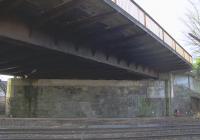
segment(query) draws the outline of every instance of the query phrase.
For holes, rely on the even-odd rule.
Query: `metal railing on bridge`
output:
[[[187,62],[191,63],[193,62],[192,57],[175,39],[168,33],[148,14],[136,3],[132,0],[111,0],[115,3],[129,14],[132,16],[139,22],[156,35],[168,45],[173,50],[186,60]]]

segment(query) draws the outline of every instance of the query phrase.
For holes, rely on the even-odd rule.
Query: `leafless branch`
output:
[[[188,44],[193,45],[191,46],[196,46],[194,50],[194,53],[200,53],[200,40],[199,42],[200,36],[200,7],[197,6],[200,5],[200,0],[198,0],[197,4],[193,1],[195,0],[188,0],[192,8],[188,10],[187,14],[186,15],[186,20],[184,20],[184,22],[188,29],[190,34],[187,33],[186,36],[188,39]]]

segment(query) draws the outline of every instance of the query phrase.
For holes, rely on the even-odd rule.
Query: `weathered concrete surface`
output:
[[[174,97],[172,99],[172,110],[175,111],[176,109],[179,110],[180,114],[183,116],[192,116],[192,115],[194,111],[192,108],[192,104],[191,95],[193,92],[189,89],[183,86],[177,85],[175,85],[174,88]]]
[[[4,115],[5,113],[5,96],[0,96],[0,115]]]
[[[174,86],[174,93],[172,99],[172,110],[179,110],[180,114],[183,116],[191,116],[197,113],[198,112],[200,112],[200,89],[200,81],[194,77],[190,75],[186,74],[176,74],[173,76],[173,80],[172,82]]]
[[[90,80],[19,80],[13,79],[8,82],[8,90],[6,102],[6,111],[8,116],[19,117],[50,117],[87,118],[124,118],[152,116],[163,116],[166,114],[165,85],[164,81],[128,81]]]
[[[192,95],[191,98],[191,105],[192,111],[196,114],[200,113],[200,95],[196,96],[197,95]],[[197,117],[199,117],[198,115]]]

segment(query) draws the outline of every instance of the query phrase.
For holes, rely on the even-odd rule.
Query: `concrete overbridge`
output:
[[[176,70],[188,70],[191,68],[192,58],[190,54],[185,50],[152,18],[139,6],[133,0],[41,0],[0,0],[0,7],[1,12],[0,25],[0,74],[9,74],[19,76],[27,76],[31,78],[67,78],[90,79],[129,79],[152,78],[158,78],[159,74]]]

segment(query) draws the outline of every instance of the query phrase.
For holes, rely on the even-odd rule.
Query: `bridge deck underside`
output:
[[[20,76],[27,76],[30,78],[57,78],[61,79],[65,78],[72,79],[120,79],[118,80],[125,79],[135,79],[148,78],[148,77],[140,74],[132,73],[122,69],[113,67],[105,64],[83,59],[79,57],[58,52],[45,49],[36,49],[33,47],[29,47],[29,48],[21,46],[1,42],[1,45],[7,46],[1,49],[0,56],[1,54],[0,63],[0,73],[4,74],[8,74]]]
[[[82,48],[90,49],[93,55],[99,51],[104,53],[107,60],[111,56],[115,57],[119,63],[122,59],[128,66],[133,63],[136,67],[140,66],[144,66],[143,70],[145,71],[145,68],[155,71],[154,73],[167,72],[175,70],[186,70],[191,68],[191,65],[189,64],[174,52],[164,43],[136,21],[130,19],[124,15],[124,11],[120,11],[115,6],[117,5],[109,5],[106,1],[100,0],[65,0],[61,1],[47,0],[40,1],[28,0],[10,1],[4,0],[0,2],[0,7],[4,17],[8,17],[12,15],[16,16],[22,20],[33,30],[38,30],[54,37],[54,42],[55,44],[62,40],[72,42],[75,46],[76,52]],[[40,47],[41,48],[35,47],[25,43],[21,45],[18,40],[12,41],[1,36],[1,50],[0,73],[19,75],[29,75],[33,77],[52,78],[110,78],[121,79],[134,78],[157,77],[147,74],[130,72],[129,70],[111,66],[107,64],[97,62],[83,59],[81,57],[67,54],[57,51]]]

